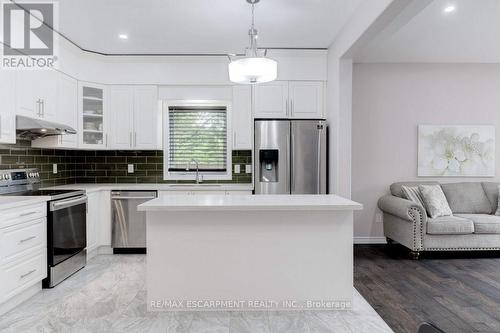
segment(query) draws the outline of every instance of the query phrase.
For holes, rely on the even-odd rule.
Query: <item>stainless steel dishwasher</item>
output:
[[[157,198],[157,191],[111,191],[112,217],[112,243],[113,253],[117,254],[130,253],[146,253],[146,213],[137,211],[137,206],[145,202]]]

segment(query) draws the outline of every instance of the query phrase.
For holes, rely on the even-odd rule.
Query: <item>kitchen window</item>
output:
[[[230,103],[224,102],[209,102],[205,103],[187,102],[168,102],[164,110],[164,180],[195,180],[197,171],[198,170],[199,180],[232,179],[231,149],[232,145],[230,124]]]

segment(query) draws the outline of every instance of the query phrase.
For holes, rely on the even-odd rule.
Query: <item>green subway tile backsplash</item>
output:
[[[163,181],[163,151],[96,151],[62,150],[31,148],[31,141],[19,140],[15,145],[8,145],[0,144],[0,169],[31,168],[39,168],[43,186],[49,186],[79,183],[176,183],[176,181]],[[241,172],[245,171],[244,165],[252,163],[251,150],[234,150],[232,154],[233,172],[235,163],[241,165]],[[209,183],[252,183],[252,175],[244,173],[237,174],[233,173],[233,179],[222,181],[205,181]],[[130,175],[127,171],[127,164],[134,164],[135,172]],[[58,164],[58,174],[52,174],[52,164]]]

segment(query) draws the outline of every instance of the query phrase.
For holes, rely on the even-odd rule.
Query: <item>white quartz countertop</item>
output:
[[[236,195],[232,196],[218,195],[191,196],[187,195],[180,195],[178,196],[167,196],[149,201],[138,206],[138,211],[199,211],[250,210],[272,210],[276,211],[311,210],[360,210],[364,207],[356,202],[334,195]]]
[[[253,191],[253,184],[173,184],[139,184],[131,183],[129,184],[125,183],[123,184],[74,184],[51,187],[45,189],[69,189],[84,190],[88,193],[109,190],[119,190],[126,191],[124,190],[165,191]]]
[[[0,209],[8,209],[13,208],[45,202],[51,199],[49,198],[51,197],[41,196],[0,196]]]

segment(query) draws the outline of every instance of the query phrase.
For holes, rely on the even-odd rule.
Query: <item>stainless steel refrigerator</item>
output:
[[[254,164],[255,184],[255,194],[327,194],[327,175],[327,126],[325,120],[255,120]]]

